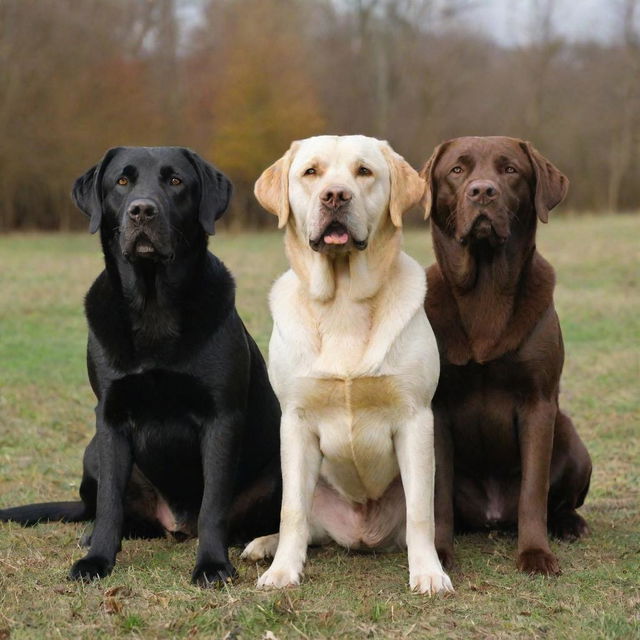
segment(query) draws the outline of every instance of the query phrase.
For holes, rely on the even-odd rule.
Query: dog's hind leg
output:
[[[558,410],[555,427],[554,444],[554,455],[552,459],[552,481],[549,494],[547,524],[549,533],[555,537],[567,541],[574,541],[588,534],[589,528],[585,520],[576,511],[583,503],[588,492],[592,468],[590,457],[586,448],[579,437],[569,417]]]
[[[131,518],[130,520],[126,518],[123,525],[122,538],[127,539],[148,539],[163,538],[166,536],[166,532],[160,523],[151,521]],[[93,530],[85,530],[78,543],[78,547],[90,547],[91,545]],[[117,550],[121,551],[121,544]]]
[[[277,549],[279,540],[279,533],[269,535],[256,538],[246,546],[241,555],[241,559],[255,562],[273,557]]]
[[[272,558],[277,550],[279,542],[279,533],[269,535],[256,538],[247,544],[241,555],[241,559],[255,562],[266,559]],[[312,516],[310,524],[310,539],[309,546],[319,546],[324,545],[330,542],[331,538],[321,525],[315,523]]]

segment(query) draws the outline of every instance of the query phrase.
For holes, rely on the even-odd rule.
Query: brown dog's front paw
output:
[[[585,520],[574,511],[564,513],[554,516],[549,522],[548,528],[551,535],[560,539],[571,542],[589,534],[589,528]]]
[[[437,547],[437,553],[442,566],[445,570],[449,570],[453,568],[455,563],[454,555],[452,547]]]
[[[561,570],[557,559],[555,555],[549,552],[539,549],[535,549],[522,552],[518,555],[517,566],[520,571],[530,574],[540,574],[549,576],[561,574]]]

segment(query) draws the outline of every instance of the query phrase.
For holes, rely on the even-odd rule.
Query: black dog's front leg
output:
[[[85,557],[77,561],[72,567],[69,575],[72,579],[86,581],[105,577],[112,571],[121,542],[124,514],[124,494],[132,470],[132,452],[130,442],[121,429],[107,423],[102,416],[102,411],[99,406],[96,412],[99,461],[96,518],[89,551]]]
[[[228,557],[228,524],[229,512],[234,490],[235,471],[238,445],[244,424],[244,415],[239,411],[222,413],[211,423],[203,426],[201,445],[204,480],[204,492],[198,522],[199,543],[195,568],[192,574],[192,582],[203,587],[217,586],[238,576]]]

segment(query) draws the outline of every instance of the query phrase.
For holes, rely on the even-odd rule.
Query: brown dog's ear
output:
[[[288,176],[291,163],[300,142],[294,141],[286,153],[282,157],[263,172],[256,182],[254,188],[254,194],[263,208],[278,217],[278,229],[283,228],[287,223],[290,212],[288,189]]]
[[[426,187],[424,196],[422,202],[425,210],[424,219],[426,220],[431,216],[433,207],[436,201],[436,193],[434,175],[434,171],[441,156],[444,151],[448,146],[451,141],[447,141],[437,146],[428,160],[420,171],[420,175],[426,182]]]
[[[419,203],[424,195],[425,185],[424,181],[402,156],[395,152],[386,141],[382,141],[381,148],[389,166],[391,187],[389,211],[392,222],[397,228],[402,227],[402,215],[413,206]]]
[[[537,216],[544,223],[548,223],[548,213],[565,198],[569,185],[569,179],[563,174],[528,142],[522,141],[520,145],[530,159],[536,178],[534,203]]]

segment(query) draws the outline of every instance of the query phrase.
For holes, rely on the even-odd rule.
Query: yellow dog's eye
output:
[[[513,174],[517,173],[517,172],[516,168],[510,165],[505,168],[505,173]]]
[[[122,176],[117,180],[117,184],[122,186],[126,186],[129,182],[128,178],[124,177],[126,176]]]
[[[172,176],[169,182],[172,186],[176,186],[182,184],[182,180],[179,178],[175,176]]]
[[[307,169],[306,169],[303,175],[314,175],[317,173],[315,168],[311,167]]]
[[[372,171],[366,167],[364,166],[360,166],[357,172],[358,176],[370,176],[372,175]]]
[[[451,173],[460,174],[464,171],[463,170],[462,167],[458,166],[456,166],[451,169]]]

